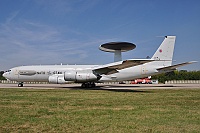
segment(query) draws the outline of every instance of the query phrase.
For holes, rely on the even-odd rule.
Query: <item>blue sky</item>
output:
[[[199,0],[114,0],[31,0],[0,0],[0,70],[5,70],[17,66],[25,65],[66,64],[104,64],[113,62],[113,54],[100,51],[98,48],[100,44],[112,41],[124,41],[136,44],[136,49],[122,54],[124,59],[137,58],[144,58],[147,56],[152,56],[164,38],[157,36],[173,35],[177,36],[174,55],[174,64],[194,60],[199,62],[182,68],[180,69],[193,70],[200,70],[200,2]]]

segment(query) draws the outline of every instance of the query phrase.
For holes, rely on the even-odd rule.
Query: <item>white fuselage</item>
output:
[[[87,70],[91,72],[94,68],[99,67],[99,65],[39,65],[37,66],[22,66],[13,68],[8,71],[9,72],[4,73],[4,77],[8,78],[7,79],[19,82],[47,82],[49,81],[49,77],[53,75],[63,75],[65,72],[70,71],[76,71]],[[157,74],[159,72],[155,69],[158,68],[162,67],[164,66],[159,66],[155,63],[153,62],[149,62],[151,63],[145,63],[145,64],[127,68],[120,70],[118,70],[118,73],[116,73],[108,75],[101,75],[102,77],[97,81],[100,82],[115,81],[119,81],[132,80],[138,78],[146,77],[148,76]]]

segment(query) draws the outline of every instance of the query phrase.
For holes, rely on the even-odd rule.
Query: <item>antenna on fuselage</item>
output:
[[[106,52],[110,52],[114,53],[114,62],[121,61],[122,59],[121,51],[122,52],[126,52],[135,48],[136,46],[135,44],[127,42],[108,42],[110,43],[106,43],[99,46],[99,49]]]

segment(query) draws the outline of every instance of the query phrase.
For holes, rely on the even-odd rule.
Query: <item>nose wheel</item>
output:
[[[18,87],[23,87],[23,82],[19,82],[18,85]]]

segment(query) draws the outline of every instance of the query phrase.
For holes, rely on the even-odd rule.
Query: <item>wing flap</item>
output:
[[[111,74],[119,72],[117,71],[119,70],[124,69],[126,68],[135,66],[143,64],[149,62],[155,61],[156,60],[148,59],[129,59],[131,60],[126,60],[118,62],[110,63],[111,64],[104,65],[94,69],[93,71],[96,73],[101,75],[102,74],[108,75]]]
[[[196,61],[189,61],[191,62],[186,62],[174,65],[166,67],[159,68],[156,70],[161,71],[169,71],[176,70],[176,68],[190,64],[198,62]]]

